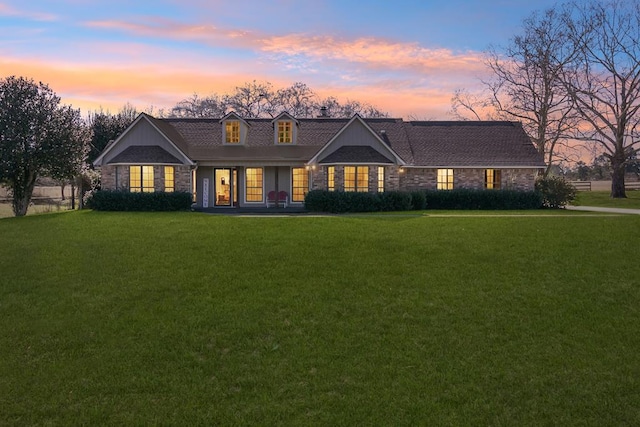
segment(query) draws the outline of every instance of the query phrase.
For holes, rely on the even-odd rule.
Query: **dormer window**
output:
[[[293,142],[292,131],[292,121],[278,121],[277,127],[278,129],[278,143],[283,144],[289,144]]]
[[[225,124],[225,142],[229,144],[236,144],[240,143],[240,122],[236,120],[228,120]]]

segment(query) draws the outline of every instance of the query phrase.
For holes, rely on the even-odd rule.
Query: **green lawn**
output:
[[[640,191],[636,190],[626,191],[627,199],[612,199],[610,196],[610,192],[606,191],[578,192],[578,198],[572,203],[575,205],[605,207],[640,209]]]
[[[47,213],[59,212],[69,210],[70,204],[68,200],[64,202],[57,201],[53,202],[40,201],[36,204],[31,205],[27,211],[27,215],[34,215],[38,214]],[[12,208],[11,203],[4,202],[0,202],[0,218],[10,217],[14,216]]]
[[[0,219],[0,425],[350,425],[563,425],[614,426],[640,424],[640,264],[637,257],[640,223],[638,216],[410,217],[406,216],[251,218],[185,213],[107,213],[84,211]]]

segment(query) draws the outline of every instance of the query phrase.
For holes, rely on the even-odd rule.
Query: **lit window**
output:
[[[248,202],[261,202],[263,199],[263,168],[247,168],[246,171],[246,184],[245,182],[246,200]]]
[[[437,190],[450,190],[454,188],[454,182],[453,169],[437,169]]]
[[[501,171],[493,169],[486,169],[485,172],[485,189],[501,189]]]
[[[129,187],[131,192],[154,192],[154,175],[153,166],[130,166],[130,183]]]
[[[327,187],[328,191],[334,191],[335,189],[335,167],[330,165],[327,169]]]
[[[369,170],[368,166],[344,166],[344,191],[368,192],[368,174]]]
[[[308,171],[304,168],[292,168],[292,202],[304,202],[305,196],[309,190],[309,175]]]
[[[379,166],[378,169],[378,192],[384,192],[385,190],[385,169],[383,166]]]
[[[225,139],[226,143],[236,144],[240,142],[240,125],[239,121],[227,121],[225,125]]]
[[[165,166],[164,168],[165,186],[165,192],[171,192],[175,191],[175,171],[173,166]]]
[[[278,121],[278,143],[292,143],[292,121]]]

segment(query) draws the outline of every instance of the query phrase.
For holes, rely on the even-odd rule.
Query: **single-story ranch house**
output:
[[[391,118],[333,118],[322,115],[315,118],[297,119],[285,112],[273,119],[243,118],[233,112],[220,119],[198,118],[173,118],[159,119],[143,113],[114,141],[109,144],[93,164],[101,170],[103,189],[150,192],[155,191],[192,191],[197,208],[261,207],[277,206],[302,207],[306,193],[312,189],[371,192],[428,189],[450,190],[456,188],[533,190],[535,178],[544,162],[519,123],[502,121],[473,122],[469,121],[407,121]]]

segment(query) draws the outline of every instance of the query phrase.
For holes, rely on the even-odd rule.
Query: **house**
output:
[[[198,118],[173,118],[159,119],[143,113],[114,141],[108,145],[93,164],[101,170],[103,189],[137,191],[192,191],[197,208],[261,207],[275,206],[302,207],[305,195],[311,189],[375,192],[402,190],[472,188],[533,190],[536,174],[546,165],[519,123],[502,121],[481,122],[459,121],[408,121],[390,118],[366,119],[356,115],[349,119],[325,117],[298,119],[285,112],[272,119],[242,117],[233,112],[220,119]]]

